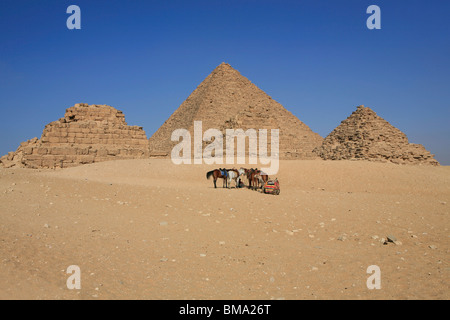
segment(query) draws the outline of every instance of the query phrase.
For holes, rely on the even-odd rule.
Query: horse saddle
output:
[[[228,177],[226,176],[228,176],[228,172],[225,170],[220,170],[222,176]]]

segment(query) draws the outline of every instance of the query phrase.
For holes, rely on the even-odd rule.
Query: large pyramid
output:
[[[358,106],[356,110],[324,139],[322,145],[314,150],[320,157],[326,160],[367,160],[387,162],[388,161],[401,164],[424,164],[439,165],[432,154],[421,145],[409,143],[407,136],[388,122],[377,115],[374,111],[367,107],[362,106]]]
[[[134,126],[128,126],[122,112],[110,106],[104,105],[90,105],[81,103],[67,109],[64,117],[45,126],[40,139],[35,138],[22,143],[15,152],[11,152],[0,158],[0,164],[6,167],[51,168],[61,168],[116,159],[125,159],[144,158],[148,157],[148,140],[142,127]]]
[[[149,140],[150,156],[157,157],[165,157],[170,156],[172,148],[179,142],[171,142],[171,133],[177,129],[187,129],[194,138],[193,131],[194,121],[201,120],[203,132],[211,128],[218,129],[225,134],[227,129],[279,129],[279,159],[309,159],[318,157],[312,151],[321,144],[323,138],[313,131],[296,117],[227,63],[222,63],[202,82],[170,117],[154,134]],[[268,130],[268,140],[270,141],[270,130]],[[224,156],[226,146],[224,141]],[[270,152],[270,142],[267,148]]]

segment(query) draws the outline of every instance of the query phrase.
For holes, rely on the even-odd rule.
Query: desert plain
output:
[[[206,172],[218,166],[202,165],[174,165],[170,159],[148,159],[109,161],[62,169],[0,168],[0,299],[228,299],[232,300],[249,299],[263,300],[278,299],[449,299],[449,254],[450,166],[404,165],[363,161],[282,160],[277,177],[281,187],[280,196],[270,195],[249,189],[223,188],[221,179],[214,190],[213,180],[206,180]],[[69,276],[67,267],[77,265],[81,272],[81,289],[70,290],[66,283]],[[367,268],[373,264],[380,268],[381,289],[369,289]],[[387,236],[396,242],[387,242]]]

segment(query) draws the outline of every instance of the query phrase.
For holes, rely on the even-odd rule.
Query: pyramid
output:
[[[15,152],[11,152],[0,158],[0,163],[5,167],[52,168],[61,168],[116,159],[131,159],[148,157],[148,140],[142,127],[134,126],[128,126],[122,112],[110,106],[98,105],[77,104],[66,110],[65,117],[46,125],[40,139],[34,138],[22,143]]]
[[[204,80],[169,118],[153,135],[149,140],[150,157],[169,157],[172,149],[178,142],[171,142],[171,133],[177,129],[187,129],[193,138],[193,129],[194,121],[202,121],[202,128],[203,132],[210,128],[219,129],[224,135],[227,129],[256,129],[268,129],[268,149],[270,153],[270,129],[279,129],[279,159],[309,159],[318,157],[312,151],[321,144],[323,138],[313,131],[296,117],[227,63],[222,63],[210,74]],[[224,141],[224,156],[226,146]]]
[[[407,136],[388,122],[377,115],[374,111],[367,107],[362,106],[358,106],[356,110],[324,139],[322,145],[314,150],[320,157],[326,160],[366,160],[387,162],[391,162],[401,164],[424,164],[439,165],[432,154],[421,145],[409,143]]]

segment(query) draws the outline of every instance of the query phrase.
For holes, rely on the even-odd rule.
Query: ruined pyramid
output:
[[[131,159],[148,157],[148,140],[142,127],[134,126],[128,126],[122,112],[110,106],[98,105],[77,104],[66,110],[65,117],[46,125],[40,139],[34,138],[22,143],[15,152],[11,152],[0,158],[0,164],[6,167],[51,168],[62,168],[116,159]]]
[[[318,157],[312,151],[321,144],[323,138],[313,131],[296,117],[227,63],[222,63],[210,74],[204,80],[169,118],[153,135],[149,140],[150,157],[169,157],[173,146],[179,142],[171,142],[171,135],[174,130],[183,128],[188,130],[193,138],[193,131],[194,121],[202,121],[203,132],[211,128],[217,129],[225,133],[227,129],[268,129],[268,149],[270,153],[270,129],[279,129],[279,159],[310,159]],[[224,156],[226,146],[224,141]]]
[[[432,154],[421,145],[409,143],[407,136],[388,122],[377,115],[374,111],[367,107],[362,106],[358,106],[356,110],[324,139],[322,145],[314,150],[320,157],[326,160],[366,160],[398,163],[399,164],[424,164],[439,165]]]

